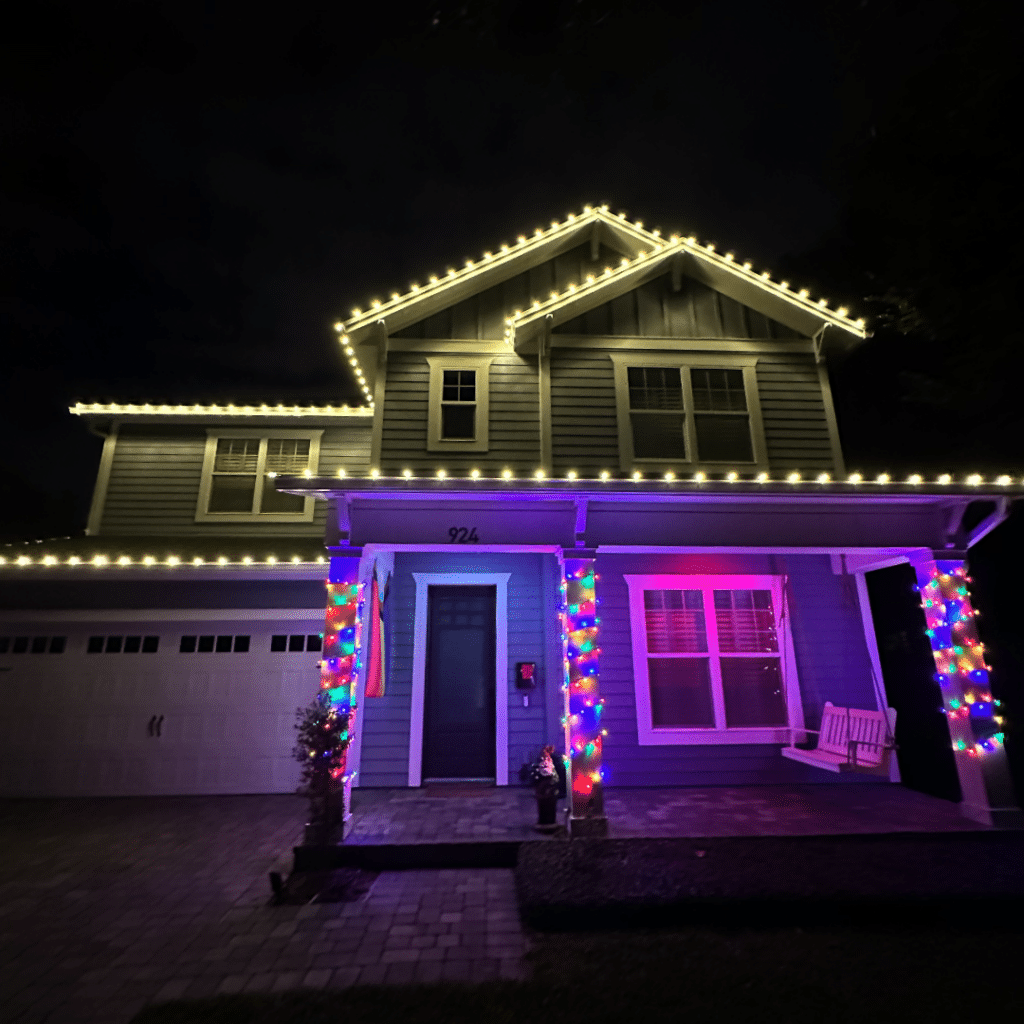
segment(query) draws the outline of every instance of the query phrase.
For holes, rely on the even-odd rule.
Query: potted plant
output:
[[[307,844],[323,845],[339,842],[343,837],[344,805],[344,787],[342,779],[348,742],[348,715],[339,713],[333,705],[327,692],[322,690],[310,704],[296,711],[297,742],[293,752],[296,759],[302,766],[303,792],[310,797],[310,818],[305,828],[305,840]]]
[[[557,803],[562,786],[561,775],[557,770],[555,759],[555,749],[553,745],[545,745],[538,759],[530,768],[529,779],[533,785],[538,809],[537,829],[541,831],[554,831],[557,827]]]

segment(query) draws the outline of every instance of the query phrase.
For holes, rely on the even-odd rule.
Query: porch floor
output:
[[[993,830],[963,817],[959,805],[892,784],[774,785],[739,787],[663,788],[619,788],[606,790],[605,799],[610,838],[659,838],[869,834],[904,832],[952,832]],[[521,786],[481,788],[452,786],[442,787],[379,789],[352,789],[352,826],[345,845],[382,845],[542,840],[549,837],[535,831],[536,805],[531,789]],[[566,801],[559,801],[559,822],[564,824]]]

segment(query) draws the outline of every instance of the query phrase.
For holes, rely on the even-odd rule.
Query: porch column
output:
[[[564,649],[565,740],[570,762],[568,768],[569,793],[571,804],[570,835],[602,836],[607,834],[607,820],[604,809],[602,779],[602,740],[601,715],[604,703],[599,691],[599,634],[600,620],[597,614],[596,581],[593,558],[574,558],[564,560],[560,614]]]
[[[348,743],[342,759],[342,772],[345,821],[351,819],[351,783],[355,772],[349,770],[349,755],[358,733],[357,698],[357,685],[361,667],[361,614],[363,602],[363,588],[359,581],[359,559],[354,557],[332,557],[326,586],[327,592],[324,639],[320,669],[320,686],[330,694],[332,703],[341,715],[348,715],[347,731]]]
[[[935,679],[940,685],[962,791],[961,810],[966,817],[985,824],[1020,825],[1024,818],[1016,805],[1004,749],[1000,701],[993,699],[989,681],[989,671],[975,625],[968,585],[973,581],[967,575],[962,557],[943,557],[937,552],[924,551],[911,557],[936,666]]]

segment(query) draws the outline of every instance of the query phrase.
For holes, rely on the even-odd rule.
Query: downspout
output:
[[[552,314],[545,316],[544,327],[538,338],[538,383],[540,468],[549,476],[552,472],[552,452],[550,390],[550,343],[553,319]]]

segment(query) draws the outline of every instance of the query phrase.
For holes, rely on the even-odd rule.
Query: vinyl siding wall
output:
[[[599,595],[601,602],[601,692],[606,702],[602,723],[609,730],[603,745],[608,787],[702,786],[789,783],[885,782],[873,776],[831,774],[781,757],[778,745],[639,746],[637,732],[628,597],[624,574],[743,574],[788,575],[791,625],[806,728],[819,728],[823,703],[829,699],[836,705],[875,709],[870,663],[852,578],[833,575],[827,556],[651,555],[598,555]]]
[[[560,576],[554,555],[533,554],[423,554],[398,552],[385,613],[387,632],[387,676],[384,696],[363,701],[361,763],[358,784],[364,787],[407,787],[411,711],[415,598],[414,573],[511,573],[508,585],[508,765],[510,785],[519,785],[518,773],[522,764],[536,757],[544,743],[554,743],[561,749],[562,663],[554,601]],[[523,707],[522,692],[515,689],[515,664],[520,661],[536,662],[540,684],[529,695],[529,707]]]
[[[141,535],[227,535],[294,536],[302,534],[323,535],[327,503],[317,501],[312,523],[195,523],[195,518],[207,435],[205,427],[153,426],[122,426],[116,444],[100,529],[100,534]],[[333,476],[341,466],[350,474],[365,475],[369,470],[370,422],[366,420],[352,425],[325,427],[320,443],[319,474]],[[252,429],[251,423],[224,425],[225,432],[233,428]],[[267,436],[273,436],[274,427],[266,427]]]

